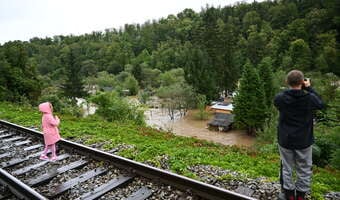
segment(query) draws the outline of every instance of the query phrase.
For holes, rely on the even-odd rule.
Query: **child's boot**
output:
[[[41,154],[40,159],[43,160],[49,160],[49,158],[45,155],[47,154]]]
[[[50,161],[53,162],[54,162],[58,159],[56,155],[55,155],[51,157]]]

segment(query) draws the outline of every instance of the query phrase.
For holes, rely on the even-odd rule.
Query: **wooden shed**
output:
[[[234,117],[234,115],[233,114],[223,113],[215,113],[214,119],[208,123],[208,125],[210,129],[214,129],[220,131],[227,131],[231,129],[232,129],[232,125]]]

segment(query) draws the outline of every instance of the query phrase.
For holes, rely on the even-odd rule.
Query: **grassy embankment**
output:
[[[194,178],[196,177],[187,170],[187,166],[199,164],[208,165],[213,165],[243,173],[249,177],[258,177],[263,176],[268,178],[268,180],[277,180],[279,169],[279,157],[277,153],[260,153],[252,148],[248,149],[218,145],[208,142],[191,138],[175,136],[171,134],[144,127],[138,127],[132,124],[113,123],[109,123],[97,117],[79,118],[61,115],[60,117],[62,121],[60,129],[63,138],[78,138],[85,137],[88,144],[100,142],[106,142],[105,148],[109,149],[119,144],[129,144],[136,147],[121,152],[119,155],[142,162],[147,161],[159,166],[159,157],[165,155],[169,155],[169,164],[172,171]],[[2,119],[25,126],[31,126],[40,127],[41,114],[34,108],[24,106],[20,106],[9,103],[0,102],[0,119]],[[339,171],[315,167],[314,168],[313,184],[312,189],[313,199],[320,199],[325,192],[332,191],[340,191],[340,175]]]

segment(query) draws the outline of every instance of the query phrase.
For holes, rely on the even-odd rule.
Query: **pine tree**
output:
[[[62,61],[65,67],[65,72],[66,79],[64,84],[63,85],[64,95],[70,98],[71,98],[74,102],[76,97],[83,97],[87,94],[84,90],[84,85],[81,75],[80,70],[81,72],[81,66],[79,62],[79,53],[77,48],[66,48],[64,54]]]
[[[303,71],[307,71],[311,69],[311,63],[312,59],[311,55],[311,51],[308,44],[302,39],[298,39],[290,43],[290,45],[289,52],[293,62],[293,65],[294,69],[298,69]]]
[[[264,87],[266,107],[267,106],[269,109],[272,105],[275,88],[274,87],[273,80],[272,63],[272,59],[269,57],[264,57],[258,66],[259,71],[259,75]]]
[[[234,107],[235,120],[236,124],[247,129],[248,134],[255,135],[256,130],[260,129],[263,125],[266,117],[267,116],[265,102],[265,94],[262,83],[256,70],[251,64],[249,59],[245,65],[244,65],[237,96],[235,98],[234,103],[235,109]]]
[[[216,98],[216,94],[218,94],[218,91],[216,87],[216,83],[215,79],[216,75],[215,71],[208,67],[211,66],[211,62],[206,52],[200,49],[196,46],[190,44],[186,42],[183,54],[186,56],[187,60],[183,68],[185,72],[185,78],[188,83],[194,87],[196,93],[205,94],[208,100],[212,100]]]

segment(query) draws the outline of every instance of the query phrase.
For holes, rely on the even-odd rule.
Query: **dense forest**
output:
[[[161,83],[157,77],[169,70],[181,68],[184,72],[185,81],[193,88],[194,92],[206,95],[209,100],[216,98],[219,92],[225,90],[234,90],[241,75],[244,65],[248,60],[253,67],[257,67],[266,57],[266,61],[274,71],[281,70],[285,71],[295,68],[305,71],[340,74],[340,65],[339,46],[340,2],[335,0],[324,1],[320,0],[287,0],[283,1],[268,1],[259,3],[255,2],[251,4],[241,3],[235,5],[215,8],[207,6],[198,13],[190,9],[186,9],[176,15],[172,15],[158,20],[148,21],[143,24],[127,24],[118,30],[113,29],[76,36],[70,35],[66,36],[58,35],[51,38],[32,38],[29,42],[11,41],[0,46],[1,85],[0,94],[1,100],[18,101],[26,98],[33,103],[43,94],[47,94],[46,87],[50,91],[58,91],[67,97],[85,97],[84,86],[100,79],[108,80],[107,77],[118,76],[114,78],[114,85],[132,89],[136,87],[144,89],[159,87]]]

